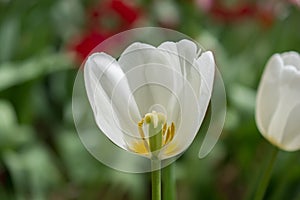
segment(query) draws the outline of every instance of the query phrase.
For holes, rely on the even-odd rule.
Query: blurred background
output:
[[[0,0],[0,182],[0,200],[21,200],[25,199],[40,200],[46,199],[53,200],[78,199],[129,200],[150,199],[150,174],[131,174],[115,171],[103,165],[91,156],[81,143],[74,127],[71,109],[72,88],[76,73],[85,57],[100,42],[121,31],[136,27],[157,26],[174,29],[188,35],[213,52],[225,83],[228,103],[226,123],[222,136],[212,152],[203,160],[197,159],[200,136],[182,157],[176,162],[177,195],[179,200],[215,199],[219,200],[236,199],[250,199],[264,168],[265,161],[269,159],[270,145],[259,133],[255,124],[254,113],[256,90],[261,74],[268,59],[273,53],[293,50],[300,52],[300,0],[267,0],[263,1],[245,0],[167,0],[163,1],[139,0],[130,1],[114,0]],[[300,200],[300,152],[289,153],[280,152],[265,199],[278,200],[287,199]]]

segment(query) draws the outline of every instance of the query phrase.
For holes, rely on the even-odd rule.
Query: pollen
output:
[[[146,154],[150,153],[149,152],[146,146],[145,145],[144,141],[138,141],[134,142],[131,146],[131,150],[136,153],[145,155]]]
[[[174,138],[175,130],[175,126],[173,122],[172,122],[170,126],[166,129],[165,133],[163,133],[163,144],[166,144],[170,142]]]

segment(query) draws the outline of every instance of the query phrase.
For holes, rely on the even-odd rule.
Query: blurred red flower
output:
[[[141,14],[141,10],[135,6],[131,4],[130,3],[129,5],[130,1],[116,0],[110,0],[102,2],[88,10],[88,17],[91,28],[101,29],[101,31],[110,31],[115,32],[122,31],[122,30],[130,28],[136,20],[140,18]],[[103,30],[104,27],[107,30]]]
[[[270,27],[273,23],[276,17],[275,14],[275,7],[272,2],[267,1],[263,3],[255,2],[242,2],[235,4],[231,6],[225,6],[222,1],[214,0],[209,1],[209,5],[203,4],[207,2],[202,0],[202,1],[198,0],[197,2],[200,7],[206,9],[202,9],[210,14],[216,20],[225,23],[233,23],[241,21],[247,19],[252,19],[256,20],[260,23],[265,27]]]
[[[215,2],[211,7],[210,13],[211,12],[213,16],[213,17],[224,22],[234,22],[240,20],[242,20],[247,17],[253,16],[256,11],[256,9],[254,5],[249,4],[241,5],[239,4],[232,7],[225,7],[219,2]]]
[[[87,10],[87,21],[86,28],[81,35],[77,36],[71,40],[71,44],[69,45],[69,49],[76,54],[76,59],[80,62],[84,60],[88,56],[92,49],[96,47],[100,43],[109,37],[120,32],[134,27],[135,23],[141,18],[141,9],[135,6],[128,1],[118,0],[109,0],[105,1],[102,1],[98,4],[88,9]]]
[[[82,61],[89,55],[90,51],[94,48],[100,43],[110,36],[109,34],[105,34],[95,31],[90,31],[80,36],[80,38],[72,44],[71,45],[70,50],[76,53],[76,59],[81,62]]]

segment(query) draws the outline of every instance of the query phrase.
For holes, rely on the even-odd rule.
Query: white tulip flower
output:
[[[258,90],[256,106],[256,119],[257,125],[262,135],[274,145],[285,151],[295,151],[300,149],[300,55],[296,52],[288,52],[280,54],[276,54],[271,57],[267,64],[260,83]]]
[[[94,114],[95,121],[103,133],[115,144],[125,150],[151,159],[155,158],[161,160],[173,157],[183,152],[191,144],[199,129],[205,115],[211,97],[214,79],[215,65],[213,55],[210,51],[202,52],[194,42],[185,39],[178,42],[164,42],[157,47],[147,44],[136,42],[127,47],[118,60],[105,53],[94,53],[87,60],[84,66],[84,80],[88,98]]]

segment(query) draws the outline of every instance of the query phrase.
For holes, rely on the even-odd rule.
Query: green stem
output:
[[[152,183],[152,200],[161,200],[161,178],[160,161],[158,160],[152,160],[152,169],[153,169],[151,173]]]
[[[255,196],[254,200],[262,200],[264,196],[270,180],[274,164],[276,160],[279,150],[277,147],[273,147],[271,158],[265,170],[260,182],[259,186],[255,195]]]
[[[163,199],[166,200],[175,200],[176,198],[176,188],[175,171],[175,163],[173,163],[162,169],[162,176],[163,190],[162,195],[163,193]]]
[[[158,154],[160,149],[161,149],[162,143],[162,133],[161,126],[158,126],[155,128],[153,123],[149,123],[149,135],[152,135],[149,139],[150,150],[152,153],[151,163],[152,171],[151,175],[152,181],[152,200],[161,200],[161,162],[158,158]]]

